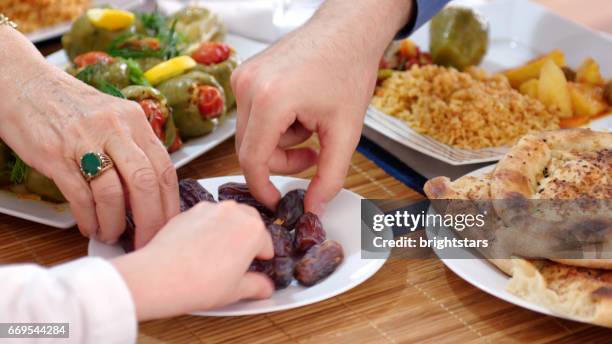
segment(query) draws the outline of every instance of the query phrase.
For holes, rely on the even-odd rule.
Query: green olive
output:
[[[93,25],[85,14],[75,21],[70,30],[62,38],[62,44],[70,61],[73,61],[75,57],[84,53],[94,51],[107,51],[112,41],[120,35],[129,32],[135,32],[135,26],[133,25],[125,29],[114,31],[99,28]]]
[[[194,96],[195,87],[202,85],[208,85],[216,87],[225,98],[223,89],[213,76],[197,71],[192,71],[188,73],[168,80],[161,83],[158,88],[166,98],[173,111],[174,121],[181,137],[184,140],[205,135],[213,130],[217,121],[203,118],[200,113],[197,102]]]
[[[0,140],[0,187],[5,185],[10,184],[10,173],[9,164],[11,156],[11,151],[9,147],[5,143]]]
[[[462,70],[470,66],[479,64],[487,51],[488,43],[488,24],[484,18],[473,10],[468,8],[453,6],[444,9],[440,12],[431,20],[430,27],[430,51],[432,56],[433,62],[440,65],[453,67]]]
[[[176,21],[175,29],[184,39],[184,43],[180,49],[189,53],[193,50],[198,47],[201,42],[208,41],[222,41],[226,35],[226,30],[222,22],[219,17],[211,12],[207,9],[199,7],[187,7],[168,18],[169,25]]]
[[[225,95],[226,105],[227,109],[233,108],[235,104],[235,97],[231,85],[231,75],[238,65],[239,64],[238,59],[235,55],[231,55],[229,59],[225,61],[218,64],[212,65],[208,65],[198,64],[195,69],[211,75],[216,79],[223,88]]]
[[[27,190],[32,193],[36,194],[40,196],[45,200],[59,203],[66,202],[66,200],[54,182],[50,179],[46,177],[39,172],[33,168],[29,167],[27,170],[25,177],[24,184]]]

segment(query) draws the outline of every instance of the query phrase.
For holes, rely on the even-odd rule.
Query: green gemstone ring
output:
[[[109,156],[103,153],[89,152],[83,154],[80,160],[80,168],[81,172],[85,179],[89,182],[96,178],[114,166],[112,161]]]

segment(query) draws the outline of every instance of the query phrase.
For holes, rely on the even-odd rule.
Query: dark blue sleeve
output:
[[[412,15],[407,25],[402,28],[398,33],[396,37],[398,39],[404,38],[408,36],[419,28],[428,21],[447,4],[451,0],[413,0],[413,6]]]

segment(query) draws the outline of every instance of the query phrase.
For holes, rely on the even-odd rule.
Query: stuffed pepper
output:
[[[231,75],[238,65],[239,61],[234,50],[228,44],[217,42],[204,42],[190,55],[198,64],[195,69],[211,75],[219,82],[224,89],[227,109],[231,109],[235,104],[235,97],[231,85]]]
[[[187,139],[202,136],[212,131],[217,123],[225,113],[226,111],[224,90],[214,77],[199,71],[191,71],[185,74],[174,77],[160,83],[157,87],[167,99],[168,103],[173,108],[174,119],[182,139]]]
[[[8,186],[12,191],[23,194],[33,194],[38,196],[42,199],[49,201],[61,203],[66,201],[58,188],[52,180],[46,177],[33,168],[27,165],[4,143],[0,140],[0,186]]]
[[[138,63],[142,70],[147,70],[162,62],[180,55],[181,51],[179,46],[183,40],[182,37],[175,28],[176,24],[167,20],[169,19],[157,12],[151,13],[138,13],[135,24],[136,29],[135,32],[126,33],[113,40],[107,50],[111,56],[131,59]]]
[[[179,46],[180,50],[186,53],[190,53],[198,47],[202,42],[211,41],[222,41],[226,33],[226,28],[218,16],[205,8],[195,7],[187,7],[168,18],[168,25],[175,25],[176,31],[183,39]]]
[[[122,91],[123,95],[128,99],[138,102],[145,114],[155,134],[165,146],[170,154],[182,147],[182,142],[178,133],[178,130],[175,125],[171,109],[168,105],[166,98],[157,90],[151,87],[134,85],[126,87]]]
[[[59,203],[67,202],[59,189],[54,182],[33,168],[26,165],[25,170],[25,174],[23,183],[28,192],[38,195],[44,200]]]
[[[62,38],[62,44],[70,61],[74,61],[77,56],[87,52],[96,51],[106,51],[117,38],[135,32],[135,26],[134,24],[135,16],[130,12],[109,8],[95,8],[89,10],[75,21],[70,30]]]
[[[112,87],[118,89],[126,87],[132,83],[130,79],[130,67],[125,59],[114,58],[103,52],[93,51],[77,56],[74,61],[74,66],[68,69],[68,72],[82,81],[102,91],[106,88]]]

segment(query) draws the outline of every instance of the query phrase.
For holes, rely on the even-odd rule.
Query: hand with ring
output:
[[[81,233],[89,237],[94,236],[103,242],[115,242],[124,230],[126,208],[131,209],[136,225],[136,248],[144,246],[168,220],[179,213],[178,183],[175,169],[165,148],[153,132],[140,106],[136,103],[104,94],[70,76],[61,70],[48,64],[30,43],[16,42],[13,54],[21,58],[4,67],[0,77],[0,90],[3,100],[0,104],[0,136],[26,163],[53,180],[68,201]],[[16,33],[15,40],[25,39]]]

